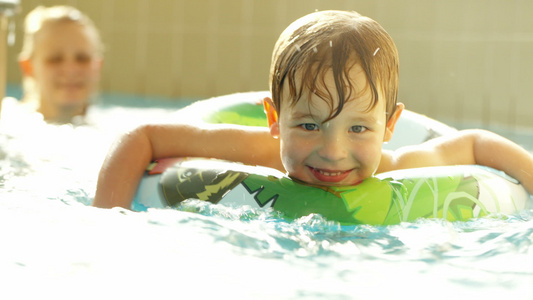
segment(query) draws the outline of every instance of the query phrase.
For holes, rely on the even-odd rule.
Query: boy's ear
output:
[[[267,117],[268,125],[270,129],[271,135],[274,137],[279,137],[279,132],[278,115],[274,105],[272,99],[266,96],[263,100],[263,104],[265,113]]]
[[[19,64],[21,69],[24,76],[28,76],[32,77],[33,75],[33,67],[32,63],[30,59],[26,59],[24,60],[19,60]]]
[[[385,131],[384,142],[387,142],[391,140],[394,130],[396,124],[401,114],[405,107],[403,103],[397,103],[396,109],[394,113],[390,117],[387,123]]]

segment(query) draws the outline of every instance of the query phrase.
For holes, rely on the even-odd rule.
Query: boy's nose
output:
[[[346,158],[348,152],[346,146],[345,140],[342,136],[336,135],[334,136],[324,137],[322,144],[317,153],[324,159],[330,161],[337,161]]]

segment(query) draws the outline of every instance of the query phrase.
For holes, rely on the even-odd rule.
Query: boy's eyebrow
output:
[[[377,122],[377,119],[371,114],[362,113],[351,117],[352,122],[358,122],[373,123]],[[318,121],[320,121],[319,117],[309,112],[296,111],[291,113],[293,119],[297,119],[296,120],[309,118]]]
[[[366,114],[362,116],[357,116],[352,118],[353,121],[361,121],[373,123],[377,122],[377,120],[374,116],[369,114]]]
[[[317,119],[315,118],[317,117],[310,112],[295,111],[297,112],[292,112],[291,114],[294,119],[299,119],[308,118]]]
[[[321,122],[321,115],[313,114],[312,112],[308,111],[293,111],[291,114],[292,118],[296,120],[305,119],[311,119],[318,122]],[[322,115],[322,118],[327,119],[328,115],[329,114],[326,114]]]

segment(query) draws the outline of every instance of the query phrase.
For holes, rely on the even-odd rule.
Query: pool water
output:
[[[142,298],[165,299],[205,299],[209,297],[241,299],[476,299],[483,297],[513,299],[533,299],[533,210],[525,210],[510,216],[499,216],[454,223],[438,220],[423,220],[391,226],[342,226],[315,216],[304,217],[293,222],[285,221],[269,210],[224,207],[190,200],[182,210],[155,209],[140,213],[117,209],[106,210],[90,207],[101,162],[116,134],[140,122],[172,118],[175,108],[165,106],[156,108],[103,105],[96,105],[90,113],[91,125],[47,125],[36,120],[17,128],[0,126],[0,269],[0,299],[57,298],[80,299]]]

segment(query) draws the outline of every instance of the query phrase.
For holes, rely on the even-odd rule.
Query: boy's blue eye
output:
[[[318,130],[318,125],[313,123],[304,123],[300,125],[302,128],[308,131],[313,131]]]
[[[354,125],[356,126],[352,126],[350,130],[355,133],[361,133],[367,130],[368,129],[364,126],[358,125]]]

